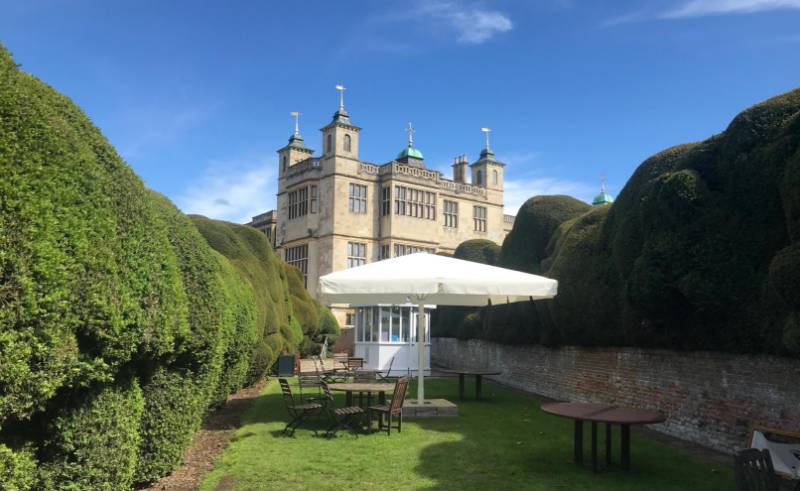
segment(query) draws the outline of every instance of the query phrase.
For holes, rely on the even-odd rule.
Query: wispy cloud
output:
[[[751,13],[772,10],[787,9],[800,9],[800,0],[692,0],[683,4],[672,10],[663,13],[660,17],[665,19],[674,18],[696,17],[710,15],[732,14]]]
[[[255,215],[274,208],[276,188],[276,164],[273,158],[248,165],[240,161],[212,163],[201,178],[191,183],[177,199],[178,206],[186,213],[200,214],[213,218],[243,223],[247,222]]]
[[[628,13],[609,19],[603,23],[608,26],[651,20],[666,20],[690,18],[717,15],[744,14],[778,10],[800,9],[800,0],[684,0],[677,3],[671,8],[659,10],[651,7]]]
[[[457,41],[466,44],[480,44],[489,40],[499,33],[507,32],[513,29],[513,23],[508,15],[503,12],[483,7],[477,4],[444,0],[422,2],[416,10],[418,16],[426,17],[437,26],[444,25],[455,33]]]
[[[504,198],[505,202],[504,213],[516,215],[522,204],[533,196],[546,195],[568,195],[589,203],[598,190],[597,186],[582,182],[546,177],[524,179],[506,179],[504,189]]]

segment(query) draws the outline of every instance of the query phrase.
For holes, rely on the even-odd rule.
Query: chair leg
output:
[[[398,427],[398,432],[399,434],[402,430],[403,415],[402,410],[399,414]]]
[[[388,422],[387,435],[389,435],[390,437],[392,425],[392,414],[390,411],[388,414]]]

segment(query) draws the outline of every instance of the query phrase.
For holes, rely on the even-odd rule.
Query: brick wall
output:
[[[461,341],[451,338],[433,338],[432,363],[444,366],[467,366],[499,368],[503,374],[492,378],[505,385],[561,400],[602,403],[659,409],[668,416],[664,424],[651,426],[656,430],[731,454],[743,445],[750,425],[759,425],[800,430],[800,360],[768,356],[753,356],[706,352],[679,352],[630,348],[589,348],[573,347],[549,348],[533,345],[506,345],[478,340]]]

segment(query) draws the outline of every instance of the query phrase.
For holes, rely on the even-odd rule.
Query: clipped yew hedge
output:
[[[559,281],[559,295],[553,300],[483,309],[461,330],[452,325],[434,325],[434,334],[484,338],[501,342],[591,345],[620,345],[675,349],[800,354],[800,106],[800,89],[770,99],[739,114],[724,132],[702,142],[670,148],[646,160],[634,173],[613,205],[592,209],[567,197],[535,197],[525,204],[503,246],[499,265],[553,277]]]
[[[47,489],[129,489],[167,474],[180,462],[181,454],[205,415],[232,392],[263,377],[281,350],[298,351],[303,332],[294,317],[285,270],[259,231],[215,221],[212,233],[201,235],[196,223],[212,223],[199,217],[190,220],[162,196],[147,190],[99,131],[71,101],[31,75],[21,72],[7,51],[0,49],[0,332],[0,488],[12,490]]]

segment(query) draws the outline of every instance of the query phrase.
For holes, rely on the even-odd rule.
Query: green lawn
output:
[[[464,490],[468,489],[593,490],[728,490],[734,488],[732,472],[729,468],[717,468],[634,432],[632,439],[632,469],[627,472],[614,468],[595,474],[590,469],[572,464],[572,426],[570,421],[544,414],[538,409],[541,401],[492,385],[484,385],[485,401],[460,403],[460,416],[456,418],[405,421],[402,433],[363,435],[357,437],[344,431],[332,440],[316,437],[309,427],[300,428],[292,438],[279,436],[287,417],[277,382],[273,379],[247,414],[231,445],[220,457],[214,469],[205,479],[201,490],[230,489],[256,490],[265,489],[380,489],[384,490],[411,489]],[[457,401],[457,383],[452,379],[431,379],[426,385],[426,396]],[[614,433],[614,446],[618,450],[618,434]]]

